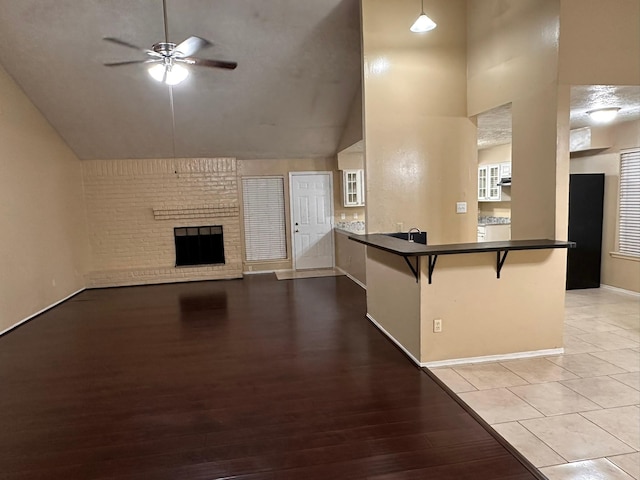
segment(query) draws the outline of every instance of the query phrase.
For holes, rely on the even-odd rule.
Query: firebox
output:
[[[213,264],[225,264],[223,237],[223,226],[195,226],[193,227],[180,227],[174,228],[174,235],[176,255],[176,266],[206,265]]]

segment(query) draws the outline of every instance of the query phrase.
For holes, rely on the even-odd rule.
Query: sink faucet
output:
[[[412,234],[415,233],[421,234],[422,232],[416,227],[412,227],[408,232],[408,241],[410,242],[414,242]]]

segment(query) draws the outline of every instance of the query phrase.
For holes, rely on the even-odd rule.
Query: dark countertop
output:
[[[453,244],[433,245],[425,245],[418,243],[413,243],[383,234],[366,234],[364,235],[349,235],[351,240],[401,256],[408,257],[455,254],[491,252],[501,252],[515,250],[531,250],[540,249],[571,248],[575,247],[575,242],[562,241],[545,239],[521,240]]]

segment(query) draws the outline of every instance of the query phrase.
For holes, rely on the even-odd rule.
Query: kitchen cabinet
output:
[[[483,165],[478,168],[478,201],[494,202],[498,202],[502,200],[502,188],[500,184],[501,179],[511,177],[511,162],[502,162],[504,163]]]
[[[510,230],[510,224],[486,224],[484,225],[478,225],[477,230],[477,241],[480,242],[507,241],[511,239]]]
[[[343,170],[343,207],[349,207],[364,206],[364,171],[361,169],[354,170]]]
[[[501,187],[497,184],[500,182],[501,172],[500,164],[492,164],[488,165],[479,166],[478,173],[478,201],[500,201],[501,197]]]

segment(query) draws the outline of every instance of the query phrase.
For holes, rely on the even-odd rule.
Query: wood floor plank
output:
[[[273,275],[259,275],[240,280],[87,290],[0,338],[0,478],[8,480],[39,479],[223,479],[249,480],[294,479],[496,479],[513,480],[538,479],[425,373],[411,364],[406,357],[366,320],[365,292],[344,276],[278,282]]]

